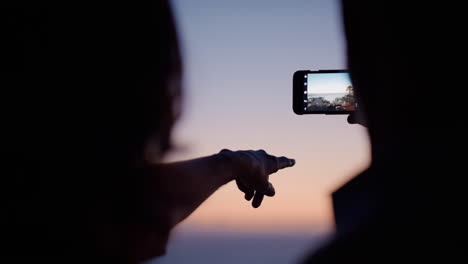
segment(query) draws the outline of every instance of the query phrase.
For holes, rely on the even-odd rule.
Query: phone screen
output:
[[[304,110],[307,112],[322,112],[331,113],[348,112],[356,110],[356,101],[354,95],[354,91],[348,72],[329,72],[325,73],[315,72],[304,73]]]

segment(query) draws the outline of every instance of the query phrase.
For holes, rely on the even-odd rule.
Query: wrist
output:
[[[215,154],[218,160],[217,164],[219,169],[217,169],[221,172],[220,174],[224,175],[226,180],[225,184],[226,183],[236,179],[236,173],[234,173],[234,167],[235,169],[234,160],[234,152],[230,150],[226,149],[222,149],[218,154]]]

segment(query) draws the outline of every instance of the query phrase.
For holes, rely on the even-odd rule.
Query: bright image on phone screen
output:
[[[356,105],[353,88],[348,73],[310,73],[304,76],[305,81],[304,83],[307,88],[307,100],[304,101],[306,111],[325,111],[329,112],[338,111],[353,111],[356,109]]]

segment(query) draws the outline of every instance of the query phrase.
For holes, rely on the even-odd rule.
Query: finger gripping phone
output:
[[[293,112],[299,115],[308,114],[349,114],[355,111],[357,107],[353,88],[349,74],[346,70],[325,70],[313,71],[301,70],[295,72],[293,76]]]

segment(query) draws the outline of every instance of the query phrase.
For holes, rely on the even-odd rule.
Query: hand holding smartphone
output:
[[[356,109],[357,105],[354,94],[354,91],[349,74],[346,70],[325,70],[313,71],[301,70],[295,72],[293,76],[293,110],[297,115],[308,114],[352,114]]]

